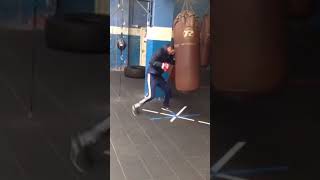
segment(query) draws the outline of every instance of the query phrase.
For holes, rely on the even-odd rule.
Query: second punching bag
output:
[[[203,16],[203,18],[201,27],[200,38],[200,56],[201,54],[200,62],[201,66],[207,66],[210,62],[209,63],[210,45],[210,16],[207,14]]]
[[[176,52],[175,59],[176,57],[175,72],[175,84],[177,90],[185,92],[197,90],[199,88],[200,74],[200,62],[199,57],[200,59],[199,36],[199,24],[196,16],[194,12],[188,10],[184,10],[179,13],[175,19],[173,27],[174,45]]]

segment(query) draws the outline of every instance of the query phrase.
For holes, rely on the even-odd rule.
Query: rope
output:
[[[119,85],[119,91],[118,96],[121,97],[121,93],[122,81],[122,76],[120,72]],[[120,58],[120,69],[122,64],[121,62],[123,61],[123,55],[121,55]]]
[[[124,27],[126,24],[124,17],[124,1],[122,0],[118,0],[118,10],[115,12],[121,11],[121,31],[120,38],[123,38],[123,35]],[[118,95],[120,98],[121,94],[122,80],[122,76],[120,73],[119,82],[119,90]],[[122,62],[124,61],[124,56],[122,51],[121,50],[120,59],[120,70],[123,64]],[[117,45],[117,40],[116,42],[116,47]]]
[[[182,9],[180,10],[185,10],[186,8],[186,2],[185,0],[182,6]]]

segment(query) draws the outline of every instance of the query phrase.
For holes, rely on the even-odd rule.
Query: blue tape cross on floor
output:
[[[178,119],[184,120],[201,123],[203,124],[210,125],[210,123],[209,122],[199,121],[195,121],[197,120],[190,118],[193,117],[200,116],[200,114],[186,114],[182,115],[182,114],[185,110],[188,107],[186,106],[185,106],[176,113],[173,112],[173,111],[161,108],[163,109],[161,110],[166,112],[153,111],[155,110],[142,109],[142,111],[143,111],[155,114],[161,115],[163,116],[152,117],[149,119],[153,121],[158,120],[167,120],[169,119],[171,123]]]

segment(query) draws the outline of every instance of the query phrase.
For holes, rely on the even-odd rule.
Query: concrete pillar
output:
[[[149,63],[152,56],[156,51],[164,45],[171,42],[172,34],[172,25],[174,17],[173,14],[174,16],[175,1],[169,0],[154,0],[153,3],[152,20],[151,25],[153,26],[147,28],[147,42],[146,65],[146,71],[149,67]],[[164,93],[159,89],[157,87],[156,93],[156,97],[163,97]],[[147,85],[147,81],[145,78],[145,95],[147,95],[148,91]],[[165,73],[164,76],[167,80],[168,74]]]

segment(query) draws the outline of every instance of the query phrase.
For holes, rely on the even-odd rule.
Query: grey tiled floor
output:
[[[170,124],[169,119],[153,121],[149,119],[155,115],[145,112],[136,117],[131,114],[131,105],[143,98],[143,94],[144,80],[127,78],[118,72],[111,72],[111,142],[111,167],[110,171],[112,180],[205,180],[209,179],[210,154],[210,125],[178,119]],[[201,116],[193,117],[196,121],[201,121],[210,122],[209,91],[208,82],[204,80],[200,89],[196,92],[188,95],[175,92],[171,105],[173,111],[178,112],[183,106],[187,106],[185,113],[189,114],[198,112]],[[159,111],[161,104],[157,99],[144,106],[146,109]],[[119,88],[120,83],[120,75],[122,79],[121,88]],[[119,97],[119,89],[121,90]]]

